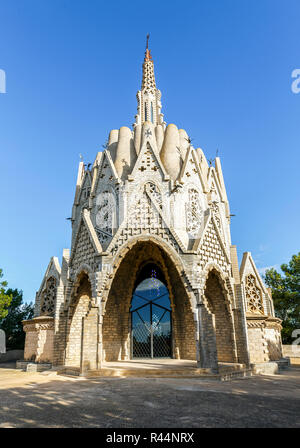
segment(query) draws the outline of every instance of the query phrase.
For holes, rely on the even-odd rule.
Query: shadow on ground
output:
[[[147,428],[178,427],[186,428],[199,427],[300,427],[300,369],[291,370],[282,375],[239,379],[228,382],[209,381],[196,379],[138,379],[100,378],[87,380],[79,379],[54,380],[54,376],[45,383],[29,382],[23,386],[0,390],[0,427],[87,427],[122,428],[143,427]]]

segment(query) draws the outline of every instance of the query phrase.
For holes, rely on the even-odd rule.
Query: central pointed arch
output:
[[[179,271],[173,260],[173,256],[168,251],[155,241],[149,239],[145,241],[138,241],[132,245],[122,260],[116,271],[110,288],[105,306],[102,331],[103,347],[103,361],[129,360],[134,357],[132,333],[132,311],[136,308],[132,308],[132,300],[138,286],[145,280],[151,278],[151,270],[155,271],[157,280],[167,289],[169,304],[165,302],[162,307],[167,310],[163,318],[158,312],[154,319],[158,323],[160,318],[165,319],[165,327],[167,327],[167,311],[170,315],[170,334],[166,331],[165,336],[159,341],[165,343],[170,338],[169,350],[159,352],[158,346],[153,346],[153,355],[165,353],[167,356],[179,359],[196,359],[195,325],[193,312],[187,288],[183,281]],[[160,333],[154,335],[158,342],[159,335],[164,333],[161,325],[159,329]],[[151,315],[149,321],[151,326]]]

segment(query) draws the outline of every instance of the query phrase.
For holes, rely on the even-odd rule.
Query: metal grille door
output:
[[[151,279],[146,279],[135,291],[133,295],[131,310],[131,349],[133,358],[145,358],[168,357],[172,357],[172,345],[171,310],[168,290],[163,283],[156,281],[155,287],[152,287]],[[148,284],[148,290],[146,287]]]

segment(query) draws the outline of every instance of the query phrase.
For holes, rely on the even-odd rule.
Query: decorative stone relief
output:
[[[47,281],[46,285],[46,289],[43,293],[41,306],[41,310],[40,315],[53,316],[54,314],[56,297],[57,289],[57,282],[55,278],[54,277],[50,277]]]
[[[94,265],[94,259],[95,251],[90,239],[89,233],[86,227],[82,221],[81,223],[77,238],[74,257],[72,257],[71,266],[73,273],[84,263],[88,265],[93,269]]]
[[[255,277],[251,274],[249,274],[246,278],[246,282],[245,289],[246,293],[247,309],[248,312],[264,314],[262,295],[262,293],[261,289],[257,286]]]
[[[107,190],[98,194],[96,201],[96,231],[98,236],[101,243],[103,243],[111,239],[113,234],[113,229],[115,224],[116,204],[116,200],[114,194]]]
[[[214,218],[220,231],[222,230],[221,226],[221,222],[219,206],[216,200],[211,203],[211,207]]]
[[[162,220],[159,214],[155,209],[154,205],[152,203],[150,198],[144,192],[140,197],[138,201],[135,206],[135,212],[130,215],[128,219],[127,227],[135,231],[141,229],[145,229],[150,230],[150,228],[157,228],[162,226]]]
[[[199,251],[200,259],[200,264],[203,268],[207,263],[211,261],[215,261],[225,273],[229,270],[229,265],[225,254],[218,237],[214,226],[211,220],[205,234],[201,247]]]
[[[195,189],[191,188],[188,192],[188,202],[186,205],[186,228],[188,233],[192,238],[196,238],[198,234],[201,224],[203,216],[203,211],[200,206],[199,196],[199,192]]]
[[[180,248],[171,232],[165,225],[162,218],[156,209],[151,200],[145,192],[139,198],[132,208],[128,218],[127,225],[122,230],[119,235],[119,239],[118,240],[112,249],[112,254],[116,253],[121,246],[131,237],[144,234],[147,235],[155,235],[165,240],[178,252],[180,252]],[[153,190],[157,201],[158,190],[156,186]]]
[[[157,203],[157,205],[158,203],[161,210],[162,208],[162,196],[159,189],[156,184],[155,184],[151,182],[147,182],[145,186],[145,191],[147,191],[149,195],[150,193],[151,198],[153,197]]]
[[[138,168],[142,173],[146,171],[151,171],[155,172],[159,170],[159,167],[152,154],[152,152],[149,143],[147,143],[147,149],[144,154],[143,158],[142,158],[140,167]]]

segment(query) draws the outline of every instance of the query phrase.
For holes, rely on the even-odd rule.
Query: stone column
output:
[[[247,330],[246,318],[244,306],[243,291],[241,283],[234,286],[234,290],[236,299],[236,307],[233,311],[233,319],[236,337],[236,343],[238,359],[238,362],[244,364],[248,367],[250,365],[249,346]]]
[[[103,321],[102,310],[101,301],[98,305],[98,323],[97,327],[98,331],[97,338],[97,369],[101,369],[103,366],[103,338],[102,333]]]
[[[197,292],[196,295],[197,299],[198,329],[198,350],[197,363],[198,367],[208,369],[214,372],[218,372],[218,368],[217,351],[215,329],[214,321],[214,317],[206,308],[203,302],[200,292]]]

